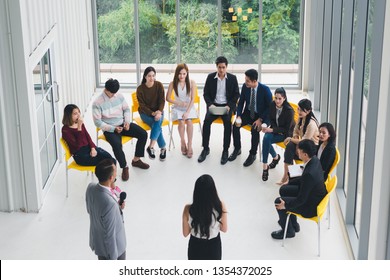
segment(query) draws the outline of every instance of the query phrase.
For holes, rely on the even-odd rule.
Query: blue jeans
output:
[[[159,121],[155,121],[153,116],[145,115],[147,114],[140,113],[140,115],[141,119],[151,127],[150,139],[153,140],[157,140],[157,141],[159,148],[164,148],[166,147],[166,143],[163,136],[162,129],[162,123],[164,119],[164,115],[163,113]]]
[[[272,157],[275,158],[277,154],[276,153],[272,145],[274,143],[281,142],[285,139],[284,135],[280,134],[269,133],[265,133],[263,138],[262,149],[262,160],[265,165],[268,161],[268,156],[270,153]]]

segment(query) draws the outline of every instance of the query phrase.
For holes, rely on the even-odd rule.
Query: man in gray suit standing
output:
[[[100,183],[89,183],[86,193],[86,201],[87,211],[90,217],[90,246],[97,256],[99,260],[126,260],[126,240],[123,216],[122,210],[124,207],[124,203],[120,206],[116,198],[114,198],[110,190],[110,186],[116,179],[117,169],[112,159],[104,159],[96,166],[95,173]]]

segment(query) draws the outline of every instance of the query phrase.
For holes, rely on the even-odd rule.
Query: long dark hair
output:
[[[313,119],[316,123],[318,127],[318,121],[314,115],[312,108],[312,104],[310,100],[308,99],[303,99],[299,101],[298,105],[301,110],[307,113],[305,120],[305,123],[303,129],[303,134],[307,133],[306,132],[307,127],[310,122],[311,119]],[[299,127],[302,125],[303,118],[300,118],[298,123]],[[310,111],[308,114],[307,111]]]
[[[336,139],[336,133],[334,128],[332,124],[327,122],[322,123],[319,127],[319,129],[323,127],[326,128],[329,134],[328,144],[329,143],[335,143]]]
[[[285,90],[282,86],[281,88],[276,88],[274,94],[274,95],[279,94],[284,98],[285,98],[285,99],[282,105],[284,107],[287,103],[288,105],[287,95]]]
[[[149,72],[154,72],[156,75],[156,71],[154,67],[150,66],[148,66],[144,71],[143,78],[141,83],[144,84],[146,83],[146,78],[145,78]]]
[[[187,65],[183,63],[184,64],[178,64],[176,68],[173,80],[173,88],[175,92],[176,96],[178,96],[178,89],[179,77],[178,79],[181,70],[184,69],[186,70],[187,74],[185,81],[186,85],[187,95],[191,94],[190,93],[190,83],[189,74],[189,70]]]
[[[212,218],[214,215],[215,220],[219,222],[222,216],[222,204],[218,196],[214,181],[212,177],[208,174],[204,174],[196,180],[195,185],[193,196],[193,202],[189,209],[189,213],[192,218],[191,226],[195,231],[195,235],[200,231],[200,236],[209,238],[210,234],[210,226],[212,222]],[[217,218],[215,215],[214,210],[218,213]]]

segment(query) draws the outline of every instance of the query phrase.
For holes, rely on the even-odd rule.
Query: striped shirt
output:
[[[122,94],[116,93],[113,97],[109,98],[104,92],[96,98],[92,106],[92,111],[93,119],[95,126],[99,128],[103,131],[114,132],[116,127],[125,124],[123,122],[130,123],[130,109],[125,99]]]

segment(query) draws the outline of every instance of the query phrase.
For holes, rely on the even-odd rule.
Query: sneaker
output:
[[[133,159],[132,164],[133,167],[137,167],[143,169],[148,169],[150,166],[147,164],[141,161],[143,160],[139,159],[138,161],[134,161]]]
[[[162,148],[164,149],[161,149],[159,158],[160,158],[161,161],[164,161],[166,158],[166,148]]]
[[[155,159],[155,155],[154,148],[152,148],[148,147],[146,150],[148,154],[150,159]]]
[[[122,179],[123,181],[127,181],[129,178],[129,169],[127,165],[124,169],[123,167],[122,174]]]

